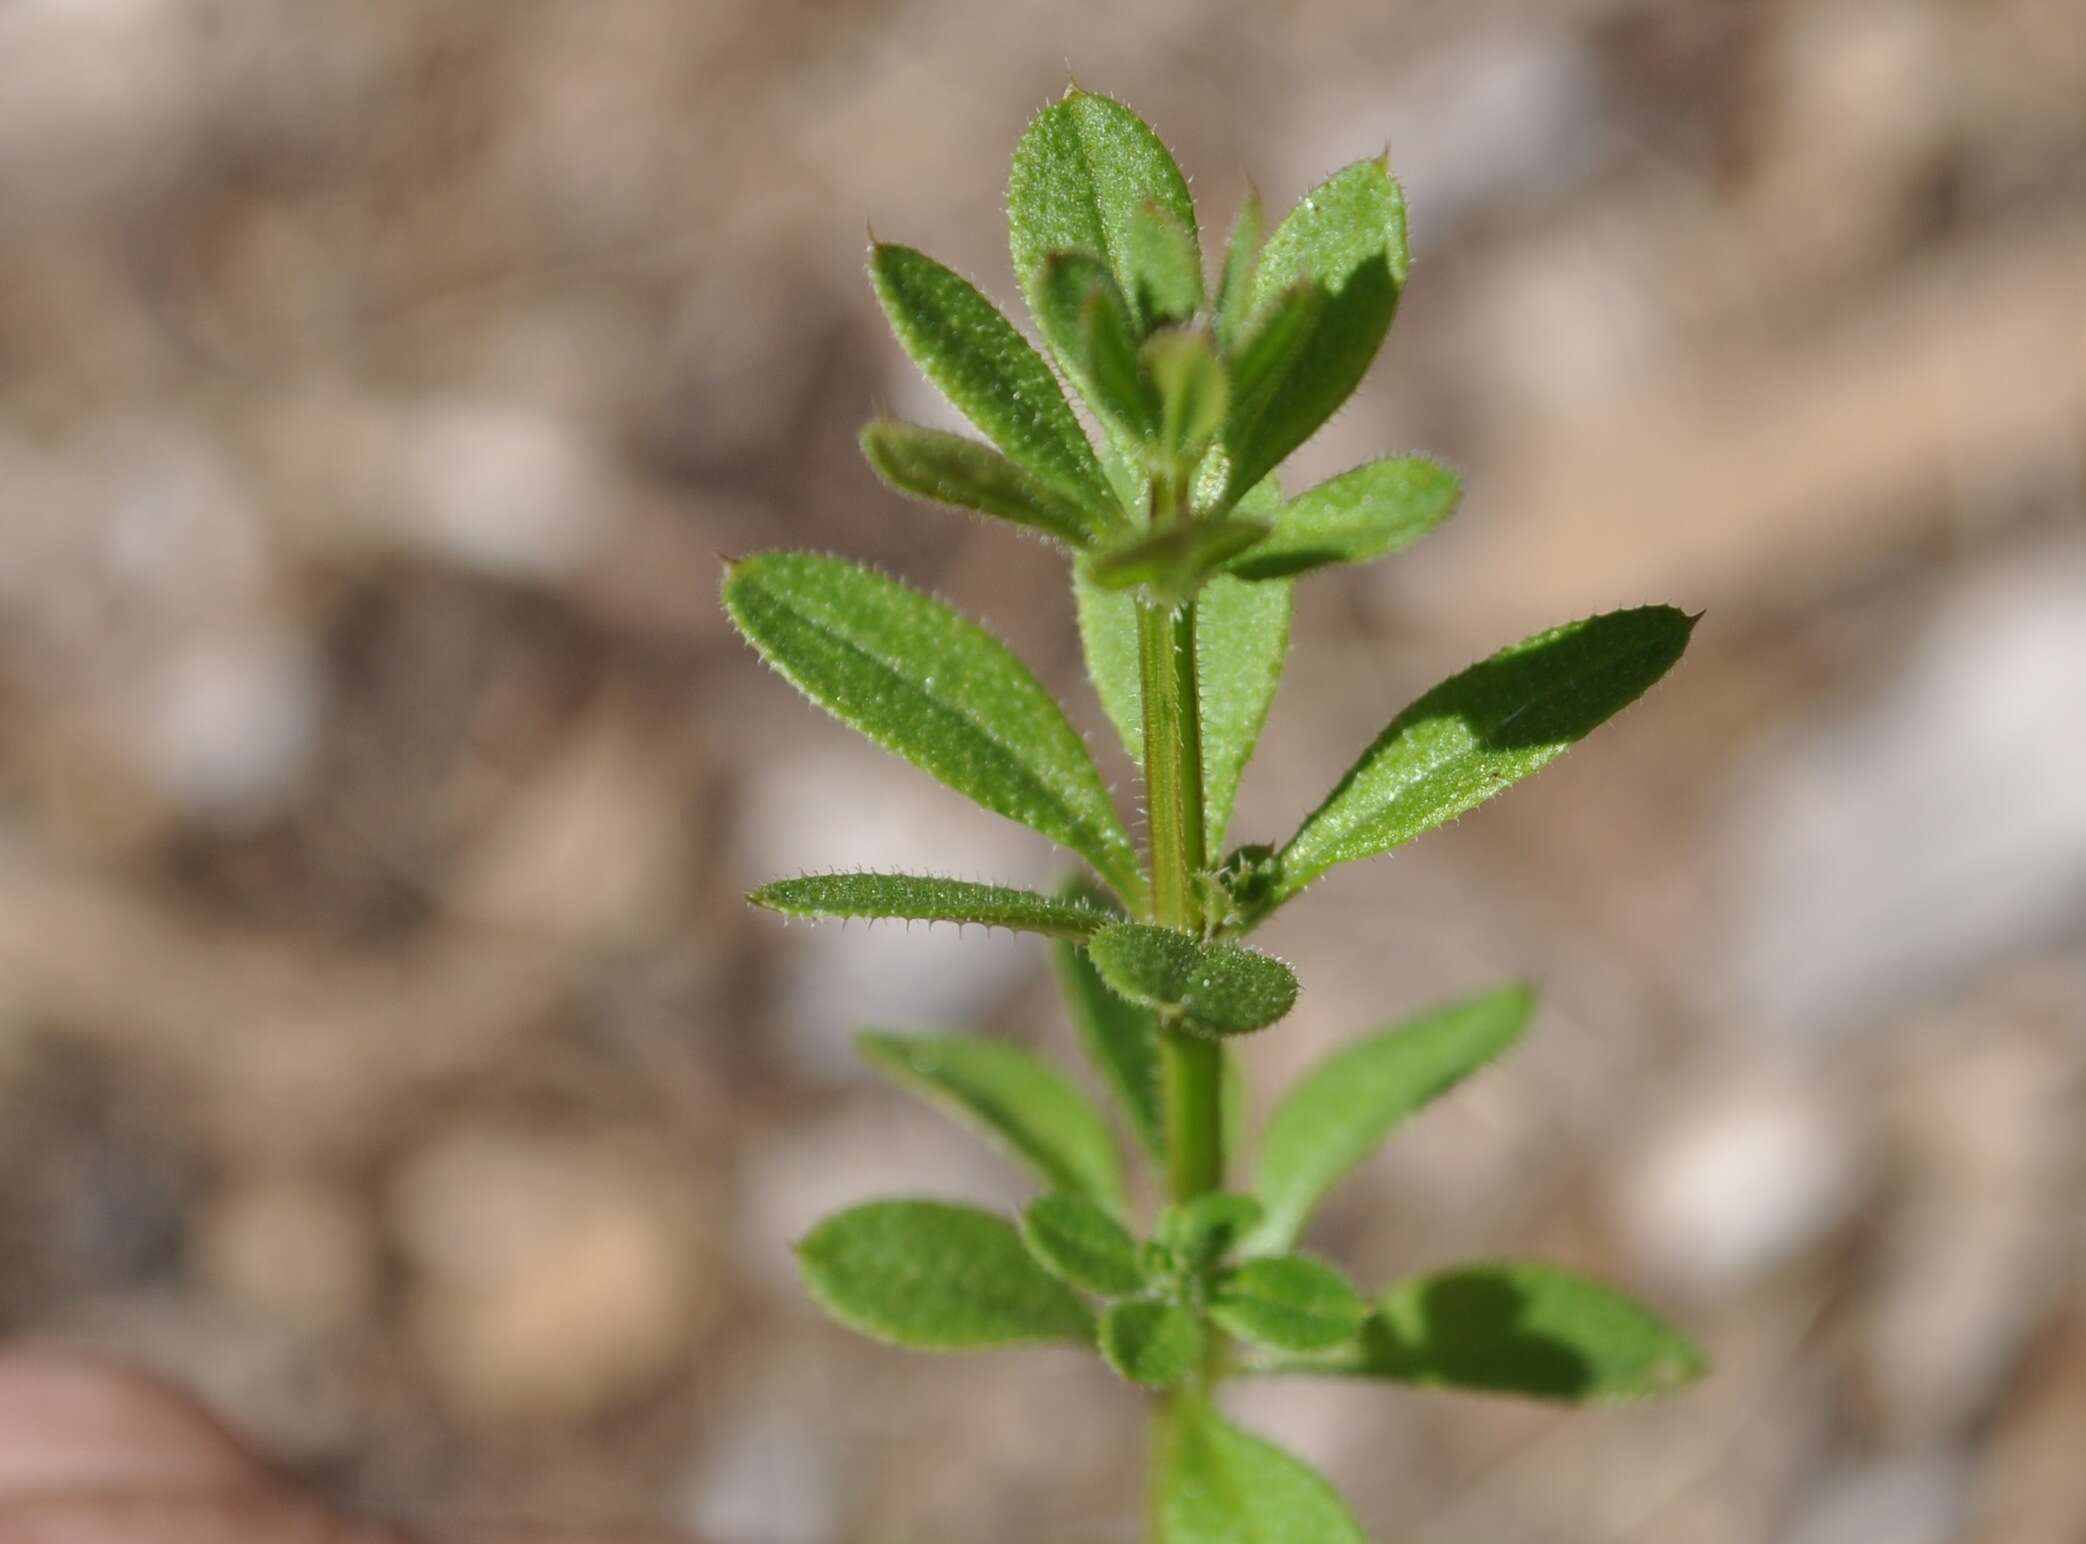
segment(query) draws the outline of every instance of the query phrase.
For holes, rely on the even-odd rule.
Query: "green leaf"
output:
[[[1082,567],[1089,581],[1103,589],[1120,590],[1144,586],[1162,600],[1177,603],[1194,594],[1201,583],[1227,561],[1267,537],[1271,528],[1262,522],[1224,516],[1215,520],[1178,523],[1135,537],[1092,554]]]
[[[1131,1300],[1110,1305],[1100,1321],[1098,1338],[1101,1351],[1108,1364],[1126,1380],[1148,1388],[1165,1389],[1181,1383],[1197,1369],[1204,1354],[1205,1336],[1201,1322],[1190,1309],[1171,1303],[1149,1300]]]
[[[1305,1352],[1325,1350],[1353,1339],[1363,1326],[1369,1307],[1347,1279],[1328,1265],[1302,1256],[1286,1255],[1248,1261],[1223,1275],[1215,1285],[1209,1304],[1210,1317],[1221,1327],[1244,1341],[1281,1350]]]
[[[1517,1043],[1534,1011],[1534,995],[1526,985],[1511,984],[1441,1007],[1398,1026],[1373,1033],[1324,1060],[1283,1098],[1265,1123],[1254,1186],[1268,1214],[1248,1246],[1256,1252],[1276,1253],[1290,1248],[1325,1192],[1383,1141],[1399,1123]]]
[[[1229,823],[1242,773],[1251,756],[1280,680],[1288,647],[1292,609],[1292,586],[1284,582],[1250,583],[1219,574],[1197,596],[1197,644],[1203,718],[1204,805],[1209,847],[1220,848]],[[1075,594],[1087,666],[1105,710],[1133,760],[1142,765],[1142,708],[1135,599],[1127,592],[1107,591],[1076,575]]]
[[[1053,1341],[1092,1343],[1093,1318],[1077,1297],[1030,1258],[1011,1224],[979,1209],[939,1202],[900,1200],[869,1203],[824,1219],[796,1246],[800,1269],[812,1296],[841,1323],[869,1337],[916,1349],[957,1350]]]
[[[1002,643],[939,602],[881,574],[843,560],[812,554],[769,552],[733,564],[723,584],[724,604],[741,632],[784,677],[834,716],[988,809],[1018,821],[1083,856],[1133,908],[1144,894],[1140,861],[1082,739],[1047,692]]]
[[[1024,1243],[1040,1264],[1065,1283],[1105,1297],[1123,1297],[1142,1291],[1147,1284],[1137,1243],[1114,1215],[1084,1197],[1061,1193],[1040,1198],[1024,1211],[1020,1229]]]
[[[885,483],[902,494],[1002,519],[1074,548],[1083,548],[1112,527],[990,447],[961,436],[892,420],[877,420],[864,428],[859,439],[866,459]]]
[[[1038,285],[1044,259],[1053,252],[1084,251],[1103,258],[1134,308],[1138,292],[1137,273],[1132,262],[1130,228],[1139,210],[1153,202],[1173,217],[1193,244],[1198,238],[1195,211],[1184,176],[1161,140],[1134,112],[1109,98],[1074,88],[1031,120],[1014,154],[1008,190],[1010,246],[1014,269],[1032,308],[1040,312]]]
[[[1321,426],[1358,386],[1389,328],[1408,266],[1403,195],[1383,160],[1369,160],[1347,167],[1312,190],[1276,229],[1263,249],[1254,283],[1256,311],[1293,286],[1309,281],[1323,288],[1326,295],[1300,348],[1291,354],[1273,389],[1249,401],[1244,386],[1238,387],[1242,408],[1227,428],[1226,443],[1233,460],[1231,491],[1238,493],[1254,485]]]
[[[871,273],[874,286],[899,341],[928,377],[1000,450],[1062,496],[1103,518],[1116,504],[1092,447],[1046,362],[984,295],[959,275],[914,249],[881,243],[872,250]]]
[[[1331,564],[1365,562],[1401,550],[1449,517],[1461,489],[1455,473],[1424,457],[1401,457],[1371,461],[1314,487],[1280,508],[1272,538],[1229,563],[1230,571],[1248,580],[1286,577]]]
[[[1330,1485],[1316,1472],[1286,1452],[1229,1424],[1203,1400],[1179,1399],[1170,1413],[1164,1439],[1159,1506],[1159,1544],[1367,1544],[1364,1533]]]
[[[1310,343],[1330,301],[1325,287],[1309,280],[1292,285],[1268,302],[1234,334],[1228,363],[1232,390],[1230,413],[1224,435],[1228,459],[1250,448],[1248,440]],[[1226,461],[1226,491],[1230,485],[1230,460]]]
[[[1089,253],[1052,253],[1045,262],[1039,282],[1038,322],[1095,411],[1134,439],[1147,440],[1157,432],[1158,406],[1154,389],[1146,379],[1138,355],[1139,344],[1125,303],[1105,262]]]
[[[1175,1020],[1193,1031],[1219,1036],[1256,1030],[1284,1016],[1294,1004],[1298,986],[1292,972],[1279,959],[1238,946],[1211,942],[1168,928],[1136,923],[1117,923],[1097,933],[1086,948],[1102,979],[1122,996],[1155,1009],[1162,1021]]]
[[[1695,620],[1672,607],[1654,606],[1602,615],[1560,627],[1515,644],[1436,687],[1398,715],[1282,850],[1278,901],[1294,894],[1331,866],[1384,853],[1465,812],[1550,763],[1582,737],[1638,698],[1680,658]]]
[[[1157,448],[1166,465],[1191,469],[1223,425],[1230,405],[1227,376],[1207,333],[1195,328],[1169,328],[1154,334],[1143,346],[1142,359],[1159,395],[1160,418]]]
[[[1009,887],[931,877],[867,872],[807,876],[769,883],[748,894],[749,902],[795,918],[876,918],[970,923],[1037,933],[1061,939],[1083,940],[1115,919],[1106,908],[1079,900],[1055,898]]]
[[[1226,1192],[1213,1192],[1162,1210],[1154,1235],[1188,1273],[1198,1274],[1228,1254],[1234,1246],[1256,1226],[1262,1214],[1261,1204],[1252,1196]]]
[[[1226,250],[1214,312],[1215,325],[1219,341],[1229,350],[1243,334],[1252,304],[1253,286],[1264,228],[1264,212],[1257,191],[1249,186],[1235,217]]]
[[[1201,255],[1195,238],[1179,220],[1157,203],[1147,203],[1132,213],[1126,236],[1126,260],[1132,273],[1139,312],[1151,323],[1185,320],[1196,312],[1202,303]]]
[[[1062,940],[1052,946],[1060,984],[1068,1012],[1086,1054],[1123,1109],[1136,1140],[1156,1163],[1165,1159],[1159,1039],[1156,1017],[1149,1008],[1125,1000],[1105,985],[1079,945]]]
[[[1299,1365],[1312,1370],[1446,1388],[1499,1392],[1574,1403],[1619,1400],[1664,1395],[1696,1380],[1708,1369],[1705,1356],[1689,1339],[1631,1298],[1582,1275],[1530,1261],[1468,1265],[1397,1283],[1386,1292],[1355,1345],[1332,1356]]]
[[[1125,1206],[1118,1157],[1106,1123],[1078,1087],[1030,1052],[1002,1041],[963,1035],[900,1036],[868,1032],[856,1035],[856,1047],[874,1067],[895,1082],[930,1098],[995,1142],[1052,1187],[1120,1213]]]

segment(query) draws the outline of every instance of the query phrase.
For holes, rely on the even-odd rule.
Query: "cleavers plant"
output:
[[[1445,519],[1460,491],[1454,473],[1422,456],[1378,458],[1286,498],[1275,469],[1354,392],[1389,329],[1408,271],[1405,202],[1384,158],[1349,165],[1313,189],[1270,233],[1250,192],[1236,218],[1211,292],[1186,179],[1154,131],[1118,102],[1075,88],[1035,117],[1016,149],[1008,193],[1013,264],[1047,358],[965,279],[911,247],[874,244],[870,277],[900,343],[990,443],[886,419],[863,430],[867,460],[897,491],[1022,526],[1066,551],[1091,679],[1142,776],[1146,831],[1140,853],[1080,735],[1032,674],[997,639],[925,593],[835,556],[770,551],[730,563],[723,601],[765,660],[815,703],[951,787],[1078,855],[1091,870],[1055,895],[904,873],[825,873],[764,885],[751,900],[788,916],[975,922],[1045,935],[1081,1042],[1141,1153],[1163,1173],[1164,1207],[1140,1240],[1111,1125],[1079,1086],[1024,1049],[984,1036],[863,1033],[858,1046],[874,1068],[973,1125],[1033,1172],[1044,1192],[1015,1222],[973,1207],[910,1198],[865,1204],[821,1221],[798,1247],[810,1292],[848,1327],[911,1348],[954,1350],[1053,1341],[1092,1347],[1128,1382],[1155,1391],[1150,1529],[1165,1544],[1328,1544],[1365,1537],[1340,1499],[1313,1470],[1219,1414],[1217,1385],[1232,1375],[1312,1374],[1585,1401],[1660,1394],[1700,1375],[1699,1352],[1651,1312],[1587,1277],[1533,1262],[1485,1262],[1395,1282],[1371,1298],[1296,1244],[1320,1198],[1403,1120],[1516,1043],[1534,1007],[1527,988],[1508,984],[1364,1035],[1288,1091],[1262,1131],[1249,1184],[1226,1189],[1240,1096],[1226,1041],[1283,1019],[1299,991],[1290,967],[1240,940],[1333,866],[1391,851],[1537,771],[1646,690],[1682,655],[1693,619],[1664,605],[1610,612],[1532,636],[1453,676],[1397,715],[1283,845],[1223,847],[1236,790],[1283,669],[1297,580],[1314,569],[1394,554]],[[1059,381],[1085,401],[1092,438]]]

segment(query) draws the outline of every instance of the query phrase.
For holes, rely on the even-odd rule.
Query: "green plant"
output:
[[[1408,269],[1404,197],[1382,158],[1350,165],[1313,189],[1269,235],[1250,193],[1232,228],[1214,294],[1206,291],[1195,211],[1180,169],[1152,130],[1118,102],[1075,89],[1035,117],[1015,152],[1009,194],[1013,265],[1053,366],[967,281],[914,249],[877,243],[869,266],[876,292],[907,352],[991,443],[884,420],[861,436],[869,463],[898,491],[1019,525],[1068,551],[1087,663],[1104,707],[1142,773],[1147,838],[1140,854],[1078,732],[1025,667],[987,632],[901,582],[835,557],[772,551],[730,564],[724,604],[760,655],[818,705],[960,792],[1079,855],[1092,871],[1056,895],[897,873],[819,874],[762,886],[750,899],[785,915],[974,921],[1048,936],[1078,1036],[1141,1152],[1164,1174],[1165,1205],[1140,1241],[1109,1122],[1078,1087],[1027,1051],[985,1037],[864,1034],[858,1044],[875,1068],[974,1125],[1032,1170],[1046,1192],[1013,1223],[979,1209],[917,1199],[875,1202],[824,1220],[798,1248],[809,1290],[842,1323],[879,1339],[936,1351],[1062,1340],[1095,1348],[1123,1378],[1156,1392],[1151,1528],[1167,1544],[1361,1539],[1361,1529],[1318,1475],[1220,1416],[1213,1394],[1230,1375],[1301,1372],[1582,1401],[1659,1394],[1697,1377],[1703,1361],[1687,1340],[1631,1300],[1576,1274],[1529,1262],[1479,1264],[1395,1283],[1372,1299],[1295,1245],[1316,1203],[1402,1121],[1517,1042],[1534,1007],[1526,987],[1502,986],[1357,1040],[1286,1094],[1266,1126],[1249,1188],[1226,1191],[1228,1124],[1238,1096],[1225,1040],[1281,1020],[1298,994],[1288,965],[1239,941],[1333,866],[1391,851],[1538,770],[1653,684],[1681,656],[1693,619],[1667,606],[1613,612],[1539,633],[1454,676],[1399,713],[1284,845],[1222,848],[1238,784],[1282,671],[1299,576],[1396,552],[1446,518],[1459,492],[1454,474],[1419,456],[1373,460],[1289,499],[1274,472],[1354,391],[1389,328]],[[1076,387],[1100,432],[1091,440],[1058,381]]]

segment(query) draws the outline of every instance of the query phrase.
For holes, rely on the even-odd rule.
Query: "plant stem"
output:
[[[1204,827],[1199,697],[1197,689],[1195,608],[1192,602],[1176,609],[1140,603],[1138,618],[1144,718],[1146,792],[1153,879],[1153,921],[1197,933],[1202,927],[1200,877],[1207,864]],[[1162,1075],[1171,1198],[1180,1203],[1222,1186],[1224,1163],[1221,1111],[1222,1047],[1210,1040],[1169,1029],[1162,1031]]]

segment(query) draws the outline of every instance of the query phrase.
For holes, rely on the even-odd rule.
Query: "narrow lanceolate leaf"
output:
[[[1283,1017],[1294,1004],[1298,983],[1287,966],[1273,957],[1233,945],[1209,942],[1187,933],[1145,924],[1119,923],[1102,930],[1087,944],[1088,954],[1105,983],[1120,994],[1195,1032],[1218,1036],[1252,1031]]]
[[[1159,599],[1175,604],[1191,595],[1219,566],[1267,537],[1272,529],[1263,522],[1223,516],[1215,520],[1187,522],[1148,532],[1092,553],[1081,569],[1096,586],[1114,591],[1144,586]]]
[[[1174,466],[1193,467],[1223,425],[1230,405],[1227,376],[1207,331],[1191,328],[1168,328],[1150,337],[1141,352],[1147,373],[1157,390],[1160,405],[1157,447],[1161,456]]]
[[[1202,301],[1201,255],[1194,236],[1173,215],[1155,203],[1148,203],[1133,213],[1126,234],[1126,258],[1132,273],[1139,312],[1152,323],[1185,320],[1198,310]]]
[[[1267,1120],[1255,1173],[1255,1187],[1267,1214],[1247,1246],[1256,1253],[1276,1253],[1291,1247],[1324,1194],[1408,1117],[1518,1042],[1533,1012],[1534,995],[1525,985],[1513,984],[1464,999],[1362,1039],[1323,1061],[1283,1098]]]
[[[1296,1365],[1303,1369],[1463,1390],[1489,1391],[1571,1402],[1621,1400],[1666,1394],[1697,1380],[1707,1369],[1706,1357],[1690,1340],[1649,1310],[1601,1282],[1533,1261],[1469,1265],[1398,1283],[1386,1292],[1354,1345]]]
[[[1204,802],[1208,844],[1214,850],[1223,843],[1241,778],[1263,726],[1281,676],[1289,643],[1293,586],[1285,582],[1250,583],[1220,574],[1203,587],[1197,598],[1197,645],[1203,716]],[[1077,575],[1075,585],[1079,624],[1088,669],[1105,709],[1133,760],[1142,760],[1142,709],[1135,598],[1129,592],[1105,590]]]
[[[1003,644],[938,601],[862,566],[820,555],[770,551],[733,564],[723,586],[725,605],[741,632],[780,673],[833,715],[988,809],[1016,820],[1082,856],[1133,907],[1144,885],[1137,855],[1083,741],[1055,701]]]
[[[1123,1110],[1133,1134],[1149,1156],[1162,1164],[1166,1153],[1163,1129],[1159,1036],[1156,1016],[1148,1007],[1127,1001],[1105,985],[1079,945],[1063,940],[1052,947],[1066,1008],[1087,1056]]]
[[[1314,283],[1326,292],[1302,345],[1290,356],[1277,384],[1228,425],[1225,442],[1233,457],[1232,489],[1235,494],[1254,485],[1323,424],[1359,384],[1390,326],[1407,267],[1403,194],[1382,160],[1370,160],[1346,168],[1312,190],[1274,231],[1262,253],[1254,282],[1256,311],[1299,283]]]
[[[936,1202],[903,1200],[871,1203],[825,1218],[796,1246],[800,1269],[813,1296],[834,1318],[863,1335],[915,1349],[959,1350],[1052,1341],[1092,1343],[1093,1318],[1078,1298],[1030,1257],[1010,1223],[976,1208]]]
[[[1695,620],[1672,607],[1654,606],[1602,615],[1551,630],[1515,644],[1433,689],[1395,718],[1281,852],[1277,899],[1289,897],[1334,864],[1380,855],[1461,814],[1543,767],[1647,690],[1680,658]]]
[[[1226,1273],[1215,1283],[1209,1303],[1210,1317],[1220,1326],[1243,1341],[1280,1350],[1306,1352],[1326,1350],[1353,1339],[1361,1329],[1369,1307],[1347,1279],[1327,1264],[1301,1256],[1289,1255],[1249,1261]]]
[[[1038,321],[1046,336],[1095,411],[1135,441],[1149,439],[1157,430],[1158,402],[1137,355],[1139,344],[1127,306],[1105,261],[1087,252],[1053,253],[1046,260],[1039,280]]]
[[[1112,494],[1091,445],[1045,361],[984,295],[959,275],[915,249],[880,243],[872,252],[871,271],[875,289],[900,342],[924,372],[1001,451],[1061,495],[1086,510],[1100,512],[1112,508]]]
[[[1160,1544],[1366,1544],[1365,1535],[1337,1494],[1319,1474],[1288,1453],[1229,1424],[1203,1400],[1179,1400],[1171,1414],[1164,1438],[1158,1510]]]
[[[1068,499],[997,451],[967,437],[891,420],[878,420],[865,427],[859,439],[866,459],[884,482],[902,494],[999,518],[1076,549],[1084,547],[1110,526],[1076,502]]]
[[[1270,539],[1230,562],[1229,571],[1246,579],[1289,577],[1325,565],[1361,563],[1399,551],[1446,519],[1454,507],[1461,487],[1455,473],[1424,457],[1400,457],[1369,462],[1314,487],[1281,507]]]
[[[1098,1342],[1104,1358],[1122,1378],[1148,1388],[1163,1389],[1179,1385],[1195,1371],[1204,1356],[1205,1336],[1201,1322],[1193,1312],[1177,1304],[1151,1300],[1134,1300],[1113,1304],[1099,1321]]]
[[[1184,176],[1161,140],[1136,114],[1112,99],[1075,88],[1032,120],[1015,150],[1008,189],[1010,245],[1014,269],[1033,309],[1040,309],[1037,286],[1043,262],[1052,252],[1087,251],[1106,260],[1123,294],[1135,305],[1139,287],[1131,256],[1131,226],[1139,210],[1152,203],[1171,216],[1194,244],[1197,230],[1195,211]]]
[[[1115,919],[1105,908],[1082,900],[1062,899],[1005,886],[901,874],[853,872],[808,876],[770,883],[751,892],[748,901],[788,916],[807,918],[851,918],[966,923],[1037,933],[1056,938],[1082,940]]]
[[[1228,350],[1243,335],[1251,306],[1264,223],[1263,210],[1257,191],[1249,187],[1236,215],[1228,241],[1214,309],[1218,339]]]
[[[1060,1193],[1041,1198],[1027,1208],[1021,1220],[1020,1235],[1034,1257],[1051,1273],[1068,1284],[1104,1297],[1125,1297],[1143,1290],[1146,1284],[1137,1243],[1114,1215],[1084,1197]]]
[[[1055,1190],[1083,1197],[1114,1212],[1123,1210],[1122,1182],[1117,1153],[1105,1122],[1080,1090],[1048,1064],[1016,1045],[980,1037],[953,1035],[905,1036],[863,1032],[856,1037],[857,1048],[876,1069],[896,1082],[935,1101],[995,1142]]]

